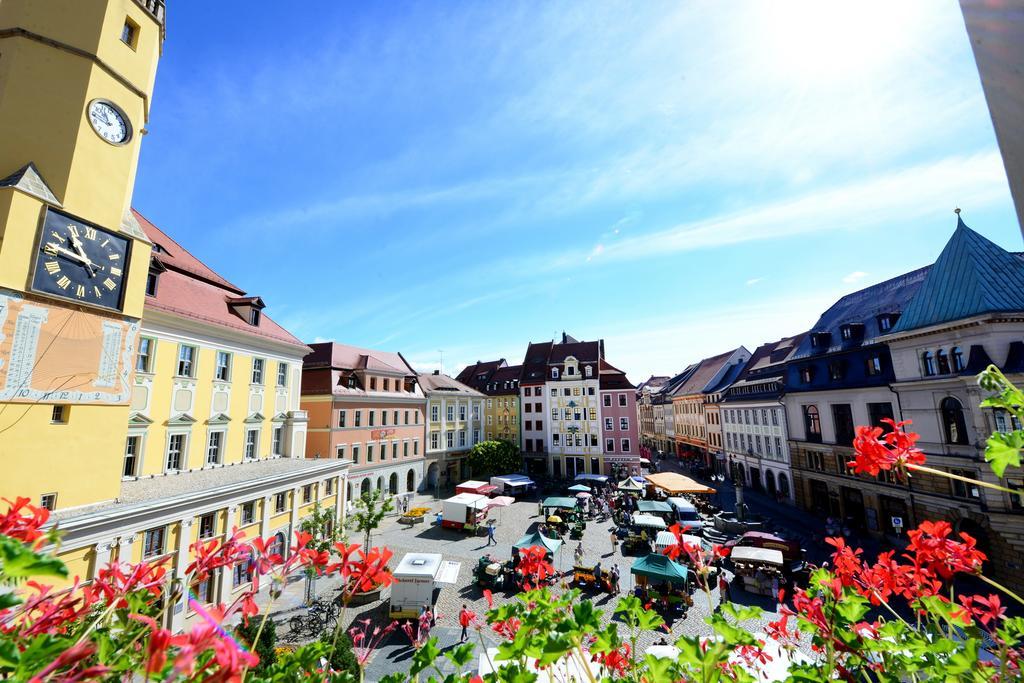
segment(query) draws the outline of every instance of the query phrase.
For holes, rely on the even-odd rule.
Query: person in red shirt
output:
[[[468,628],[474,617],[474,613],[468,609],[466,605],[464,604],[459,614],[459,622],[462,629],[459,642],[462,643],[468,639]]]

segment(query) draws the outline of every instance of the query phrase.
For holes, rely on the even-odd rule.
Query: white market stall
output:
[[[430,605],[433,610],[435,589],[447,585],[455,585],[462,563],[451,561],[445,561],[440,553],[407,553],[399,563],[393,573],[394,579],[390,589],[389,616],[394,619],[417,618],[424,605]]]

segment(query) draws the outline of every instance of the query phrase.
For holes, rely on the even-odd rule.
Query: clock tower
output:
[[[0,208],[0,467],[0,497],[28,496],[35,503],[62,510],[112,500],[118,496],[131,399],[135,349],[149,271],[151,246],[130,208],[142,137],[146,132],[155,75],[164,37],[164,0],[3,0],[0,4]]]

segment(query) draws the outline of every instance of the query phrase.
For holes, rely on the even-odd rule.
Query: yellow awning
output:
[[[648,482],[656,487],[665,491],[670,494],[681,494],[685,493],[698,494],[715,494],[715,490],[681,474],[670,472],[663,472],[647,475],[644,477]]]

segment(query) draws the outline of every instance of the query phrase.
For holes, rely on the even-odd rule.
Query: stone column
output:
[[[108,541],[97,543],[94,548],[94,561],[91,570],[91,574],[90,578],[94,580],[97,578],[100,569],[110,563],[112,550],[117,546],[117,539],[115,538]]]
[[[294,487],[291,492],[292,494],[292,504],[290,512],[290,527],[288,537],[290,539],[294,538],[294,533],[299,530],[298,524],[299,520],[299,511],[301,495],[301,487]]]
[[[230,602],[232,587],[233,568],[229,567],[221,569],[219,592],[219,601],[225,603]],[[226,513],[225,530],[225,535],[229,532],[234,525],[236,505],[232,504],[227,507]]]
[[[272,514],[273,506],[273,495],[263,497],[262,515],[260,531],[261,537],[265,539],[270,535],[270,518]]]
[[[190,588],[186,583],[186,569],[189,563],[189,549],[193,519],[189,517],[179,521],[179,530],[178,545],[176,554],[174,572],[174,580],[180,590],[180,594],[175,605],[171,608],[169,616],[169,627],[172,632],[180,632],[183,628]]]
[[[131,551],[134,544],[138,539],[138,534],[134,533],[130,533],[119,537],[110,546],[118,548],[118,561],[123,562],[132,562]]]
[[[344,525],[346,516],[347,492],[347,472],[337,478],[335,501],[335,517],[342,526]]]

